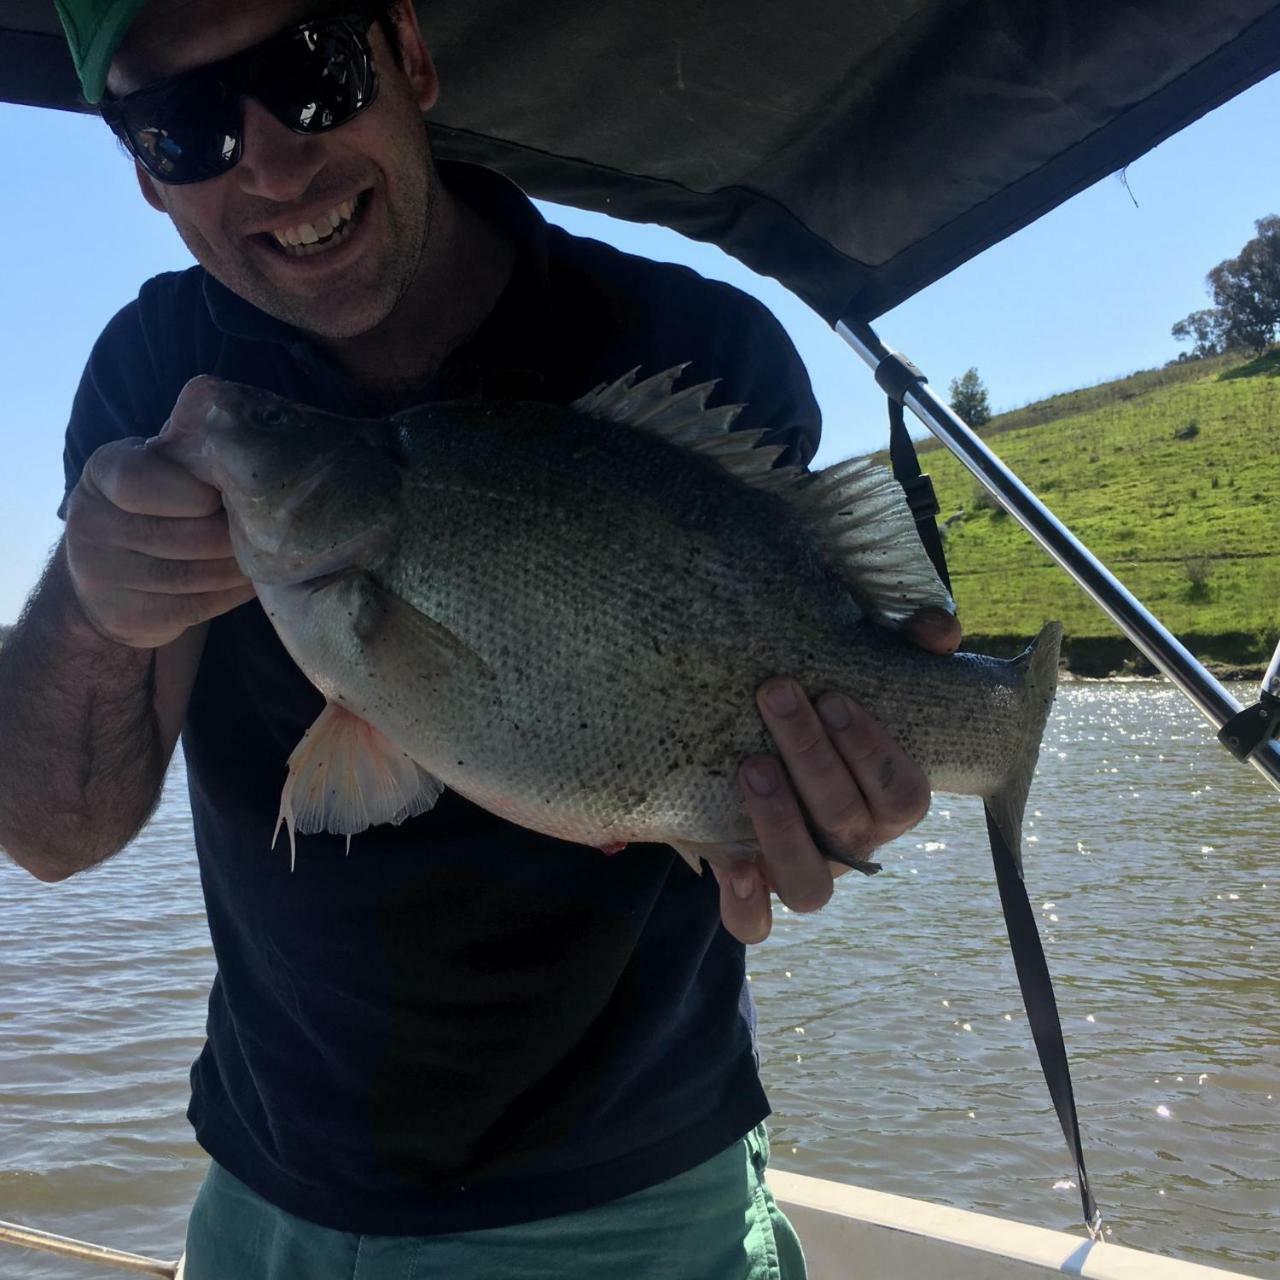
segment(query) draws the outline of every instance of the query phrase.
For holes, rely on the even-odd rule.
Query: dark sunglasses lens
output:
[[[289,127],[299,133],[319,133],[346,123],[372,101],[377,83],[365,39],[351,26],[343,22],[305,29],[265,53],[254,70],[255,92],[268,110]]]
[[[224,64],[217,73],[187,76],[163,88],[126,97],[118,124],[140,162],[156,179],[173,184],[206,181],[234,167],[241,154],[242,114],[238,96],[246,93],[258,99],[281,123],[299,133],[319,133],[346,123],[373,100],[378,83],[366,37],[357,21],[344,19],[304,27]]]
[[[132,148],[146,170],[159,180],[172,183],[202,181],[227,171],[235,164],[240,152],[240,127],[238,107],[215,83],[177,87],[153,99],[131,102],[122,122]]]

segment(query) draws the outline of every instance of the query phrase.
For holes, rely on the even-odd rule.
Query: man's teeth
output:
[[[281,248],[295,254],[305,253],[309,247],[340,238],[353,217],[358,201],[350,198],[314,221],[283,229],[273,229],[271,233]]]

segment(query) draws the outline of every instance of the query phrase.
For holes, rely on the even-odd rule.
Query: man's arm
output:
[[[234,562],[219,494],[147,450],[139,439],[106,444],[91,457],[67,507],[67,533],[17,627],[0,652],[0,847],[40,880],[58,881],[113,854],[134,836],[154,808],[185,714],[209,619],[251,598],[253,590]]]
[[[189,693],[204,638],[200,628],[161,650],[136,649],[104,638],[86,621],[76,599],[60,544],[22,619],[0,653],[0,846],[38,879],[54,882],[105,859],[129,841],[153,811],[182,718],[177,706]]]

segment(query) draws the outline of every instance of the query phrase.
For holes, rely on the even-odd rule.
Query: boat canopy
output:
[[[432,116],[438,154],[495,167],[536,197],[668,227],[721,247],[756,271],[775,277],[827,319],[872,319],[1280,67],[1280,0],[786,0],[785,4],[715,0],[431,0],[418,8],[441,74],[442,99]],[[5,0],[0,9],[0,101],[85,110],[51,0]]]

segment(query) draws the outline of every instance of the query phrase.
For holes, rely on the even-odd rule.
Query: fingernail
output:
[[[789,682],[780,682],[767,688],[764,695],[769,708],[776,714],[786,716],[795,712],[797,705],[797,701],[794,688]]]
[[[822,720],[830,728],[840,730],[847,728],[850,722],[848,707],[843,697],[836,694],[830,694],[823,697],[816,706]]]
[[[938,606],[927,606],[917,611],[913,616],[927,625],[938,627],[945,627],[949,629],[956,616],[945,609]]]
[[[957,618],[942,607],[928,606],[914,613],[910,620],[911,629],[917,634],[926,634],[943,639],[950,639],[957,628]]]
[[[750,863],[735,863],[730,870],[730,881],[733,894],[740,900],[747,900],[754,894],[757,882],[757,876],[754,866]]]
[[[776,784],[776,776],[772,766],[763,762],[753,762],[746,765],[745,772],[748,783],[752,791],[761,796],[769,795],[774,789]]]

